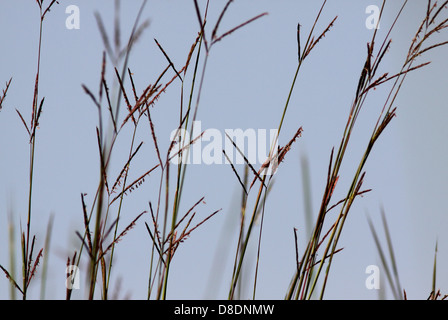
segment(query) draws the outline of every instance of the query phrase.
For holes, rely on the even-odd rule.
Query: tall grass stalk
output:
[[[232,1],[228,1],[221,12],[217,21],[212,30],[211,37],[208,41],[205,26],[209,3],[207,0],[204,17],[202,14],[198,2],[195,0],[194,2],[200,29],[200,37],[198,53],[196,61],[187,109],[185,115],[182,114],[182,101],[181,104],[181,111],[180,116],[181,122],[179,126],[187,128],[190,117],[190,113],[192,110],[192,96],[195,85],[196,76],[199,71],[197,67],[202,46],[205,50],[205,53],[196,95],[196,100],[192,119],[190,132],[194,132],[194,125],[197,115],[204,81],[206,73],[208,58],[211,50],[214,45],[237,30],[258,19],[265,15],[266,13],[261,14],[240,24],[219,36],[218,31],[220,23],[229,6]],[[179,164],[177,174],[173,208],[171,223],[170,234],[174,234],[175,228],[178,222],[178,213],[184,182],[187,166],[184,164]],[[169,254],[166,260],[166,264],[162,273],[163,283],[161,292],[159,289],[158,298],[166,299],[168,278],[169,268],[173,257]],[[169,189],[169,162],[167,162],[165,198],[165,207],[167,209]],[[168,246],[168,252],[171,252],[176,239],[171,236]],[[193,140],[198,137],[191,137],[188,146],[193,144]],[[184,83],[182,80],[181,93],[181,102],[183,95],[183,89]],[[189,148],[187,148],[186,152],[188,157]],[[166,222],[167,211],[165,211],[165,220]],[[184,156],[180,152],[179,157]]]
[[[298,29],[298,64],[287,97],[280,120],[278,127],[277,135],[274,140],[271,146],[269,156],[270,161],[275,161],[277,165],[281,163],[285,155],[289,150],[291,145],[301,133],[302,129],[300,127],[295,136],[291,139],[287,145],[279,150],[274,150],[274,146],[278,145],[278,140],[286,115],[299,72],[303,62],[317,44],[325,35],[329,31],[337,17],[332,20],[325,29],[316,39],[313,37],[314,31],[323,10],[326,4],[326,0],[322,4],[318,12],[308,36],[302,52],[300,43],[301,39],[300,30],[300,26]],[[238,245],[236,253],[236,258],[228,298],[233,299],[234,297],[236,285],[240,278],[244,258],[245,258],[248,242],[252,235],[252,229],[258,213],[260,209],[264,213],[264,204],[260,201],[266,197],[262,196],[269,188],[272,176],[268,177],[264,173],[262,178],[258,177],[261,182],[259,188],[250,220],[242,245]],[[259,246],[257,254],[257,261],[255,273],[257,275],[258,267],[258,263],[260,251],[261,231],[258,238]],[[254,281],[253,297],[255,297],[256,285],[256,281]],[[268,183],[265,183],[268,178]]]
[[[29,179],[28,183],[27,216],[26,230],[21,233],[22,270],[22,286],[20,287],[14,278],[14,271],[8,272],[4,267],[0,266],[8,278],[16,288],[21,292],[23,300],[26,300],[29,286],[43,253],[42,248],[34,258],[35,235],[31,236],[32,220],[32,205],[34,181],[35,159],[36,137],[36,132],[38,128],[44,102],[44,97],[39,101],[39,85],[43,30],[43,24],[45,16],[50,10],[54,3],[59,3],[54,0],[45,8],[43,5],[44,0],[36,0],[39,7],[39,15],[40,19],[39,26],[39,32],[37,54],[37,68],[34,86],[33,99],[32,105],[31,120],[28,126],[19,110],[16,110],[28,134],[30,147],[29,152]],[[0,102],[2,102],[6,94],[6,92],[11,82],[11,79],[7,84]],[[12,237],[10,240],[13,241]],[[1,103],[0,104],[1,111]]]
[[[91,206],[89,214],[85,207],[84,197],[82,194],[82,201],[84,213],[84,222],[85,226],[84,235],[78,234],[82,244],[78,254],[73,255],[77,258],[76,266],[79,266],[84,248],[87,248],[90,259],[89,268],[90,283],[89,288],[89,300],[94,298],[99,263],[101,265],[102,281],[102,298],[107,299],[115,245],[119,240],[122,234],[118,235],[118,229],[122,204],[122,197],[128,187],[126,183],[129,163],[139,148],[134,151],[135,127],[130,149],[131,156],[111,189],[107,180],[110,163],[116,139],[128,118],[124,121],[122,126],[118,128],[118,116],[122,98],[125,92],[123,85],[125,77],[119,75],[117,67],[123,57],[124,59],[121,75],[125,75],[128,70],[127,65],[130,52],[133,46],[148,25],[147,20],[139,25],[139,20],[147,1],[143,1],[134,24],[130,37],[124,48],[120,48],[120,24],[119,15],[120,1],[115,1],[116,16],[114,22],[114,45],[115,51],[113,51],[100,15],[96,14],[97,23],[108,55],[115,67],[116,81],[119,86],[115,98],[111,99],[105,75],[106,67],[106,53],[103,54],[102,67],[98,96],[97,98],[86,86],[82,86],[85,92],[92,100],[98,111],[98,118],[99,124],[96,130],[100,163],[99,182],[97,190]],[[111,204],[118,199],[120,199],[117,215],[112,225],[114,229],[112,242],[105,250],[111,252],[108,268],[106,267],[105,254],[103,244],[112,229],[107,227]],[[106,133],[103,127],[103,113],[102,100],[105,95],[109,119],[109,131]],[[111,193],[116,191],[116,187],[124,175],[124,183],[122,191],[117,198],[111,198]],[[90,223],[96,210],[93,228],[93,242],[90,235]],[[130,109],[128,98],[124,95],[125,102]],[[135,219],[129,226],[124,229],[126,231],[133,226]],[[131,118],[136,126],[135,119]]]
[[[342,233],[343,227],[354,200],[361,194],[369,190],[361,190],[365,174],[363,168],[376,142],[395,115],[396,110],[393,105],[407,74],[428,64],[424,63],[413,67],[414,60],[426,51],[446,44],[446,42],[438,43],[422,50],[422,43],[429,39],[430,35],[440,31],[446,27],[447,20],[433,27],[432,24],[441,11],[428,10],[426,15],[412,42],[407,56],[399,72],[391,76],[387,73],[375,78],[376,72],[391,44],[390,34],[408,1],[404,1],[377,54],[373,57],[376,35],[375,30],[371,42],[367,44],[367,54],[366,61],[362,69],[357,88],[355,92],[355,97],[336,157],[331,153],[327,182],[314,232],[306,249],[299,268],[292,280],[291,285],[286,297],[290,299],[294,298],[309,299],[315,290],[326,263],[320,295],[323,299],[334,255],[341,250],[337,246]],[[321,238],[321,233],[328,211],[335,207],[329,206],[332,195],[338,181],[340,168],[349,145],[350,137],[368,94],[371,90],[389,81],[393,83],[363,155],[353,177],[345,199],[337,204],[342,204],[340,212],[326,234]],[[317,262],[316,258],[318,250],[322,244],[326,241],[321,260]],[[382,18],[385,2],[383,1],[380,16]]]

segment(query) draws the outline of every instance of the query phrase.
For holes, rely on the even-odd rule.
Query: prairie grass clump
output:
[[[135,244],[137,254],[147,253],[146,273],[136,276],[145,283],[146,299],[167,299],[171,284],[174,257],[197,229],[202,228],[225,209],[208,206],[206,197],[186,198],[187,189],[190,184],[189,164],[179,160],[189,155],[192,146],[204,137],[205,130],[186,138],[184,132],[196,132],[195,127],[210,74],[209,59],[229,37],[253,24],[261,23],[268,13],[255,14],[224,30],[223,25],[234,0],[228,0],[215,17],[209,17],[210,1],[192,1],[196,31],[182,61],[175,59],[160,38],[151,39],[151,43],[163,59],[159,71],[146,77],[144,84],[136,80],[142,71],[131,63],[136,44],[144,39],[147,29],[151,27],[150,21],[143,18],[148,0],[143,0],[136,15],[126,42],[122,42],[121,2],[116,0],[112,34],[108,32],[104,18],[98,12],[94,15],[104,49],[98,60],[100,67],[99,75],[87,74],[97,78],[97,88],[81,83],[80,87],[97,114],[93,138],[97,149],[97,171],[93,197],[88,197],[86,191],[78,194],[79,220],[83,228],[71,231],[76,235],[76,249],[63,256],[69,282],[80,270],[87,275],[86,298],[107,300],[116,297],[111,288],[121,243],[137,224],[144,228],[146,238]],[[313,226],[304,247],[298,242],[298,228],[291,228],[295,251],[290,257],[295,267],[283,298],[290,300],[324,298],[335,255],[343,255],[340,241],[344,226],[356,200],[374,190],[364,186],[367,173],[365,166],[376,145],[397,114],[396,100],[408,74],[425,67],[430,63],[418,61],[428,52],[445,45],[448,41],[432,42],[433,36],[446,31],[448,19],[444,17],[448,3],[428,0],[426,13],[417,28],[402,65],[395,71],[382,71],[392,44],[391,33],[396,29],[408,1],[404,0],[382,39],[376,29],[368,43],[356,86],[350,89],[353,97],[339,144],[330,151],[320,204]],[[312,25],[297,24],[297,65],[293,66],[294,74],[278,114],[277,133],[265,162],[258,167],[250,162],[234,141],[227,136],[235,150],[245,161],[243,174],[234,164],[224,149],[220,150],[230,165],[228,175],[237,182],[240,194],[237,237],[234,244],[231,269],[227,279],[226,299],[242,299],[241,289],[245,281],[251,284],[251,299],[257,299],[258,284],[264,280],[260,275],[263,230],[266,216],[272,214],[267,204],[274,185],[274,175],[266,174],[270,168],[279,169],[288,159],[288,154],[306,132],[306,123],[296,125],[286,137],[284,131],[296,88],[304,67],[339,22],[338,15],[322,22],[328,3],[324,0],[318,9]],[[32,208],[35,171],[35,152],[39,124],[45,105],[45,98],[39,95],[39,82],[41,71],[41,54],[45,56],[45,48],[42,44],[44,19],[59,2],[54,0],[47,5],[38,0],[40,15],[37,68],[30,120],[16,108],[17,116],[27,132],[29,147],[28,209],[25,229],[20,231],[22,281],[14,274],[15,241],[12,230],[10,237],[10,267],[0,266],[11,284],[11,298],[18,291],[24,300],[29,298],[28,289],[41,267],[41,297],[45,297],[45,282],[48,277],[48,257],[53,236],[53,216],[49,219],[43,248],[38,248],[32,226],[34,216]],[[383,221],[391,266],[374,226],[369,223],[389,283],[396,299],[407,298],[399,277],[389,229],[383,212]],[[371,119],[372,131],[362,150],[357,150],[352,142],[359,119],[373,91],[380,87],[388,90],[381,105],[376,106],[377,117]],[[160,135],[162,127],[156,120],[162,114],[176,122],[176,139],[169,141]],[[154,186],[144,208],[137,209],[127,206],[138,189],[146,191],[146,185]],[[256,242],[256,250],[250,282],[243,270],[251,258],[248,253],[250,243]],[[168,93],[177,96],[178,105],[168,111],[159,103]],[[430,299],[446,298],[436,286],[436,259],[435,255],[433,283]],[[343,171],[348,154],[361,152],[356,166]],[[16,85],[10,77],[0,95],[0,113],[4,107],[9,87]],[[65,299],[72,299],[74,283],[66,282]],[[208,185],[193,185],[204,194]],[[380,22],[384,15],[386,0],[380,8]],[[347,187],[338,184],[342,177],[350,182]],[[346,196],[335,200],[336,189]],[[219,179],[210,178],[210,184],[220,183]]]
[[[338,244],[346,219],[355,199],[359,196],[372,190],[368,189],[363,191],[362,187],[366,173],[363,169],[376,142],[395,116],[397,110],[394,103],[408,73],[426,66],[429,62],[415,65],[415,60],[427,51],[448,44],[443,42],[423,47],[433,34],[446,28],[448,20],[445,19],[438,23],[434,23],[445,7],[447,3],[443,3],[440,8],[436,10],[438,4],[428,1],[428,8],[425,16],[415,35],[402,66],[400,70],[394,74],[384,73],[377,76],[377,72],[391,45],[392,41],[389,37],[408,1],[404,1],[385,37],[380,43],[380,48],[376,52],[377,35],[376,28],[371,40],[367,45],[367,51],[365,63],[361,71],[354,98],[340,144],[336,154],[332,150],[329,164],[327,182],[317,220],[312,235],[301,260],[297,259],[297,268],[286,297],[290,299],[310,299],[315,291],[317,282],[322,275],[322,286],[319,297],[323,298],[328,277],[334,255],[342,250]],[[353,177],[345,198],[331,205],[332,196],[340,177],[339,173],[345,155],[348,150],[351,137],[357,119],[370,92],[386,82],[393,83],[381,109],[369,141]],[[340,207],[338,215],[324,234],[322,232],[327,219],[327,213],[335,208]],[[383,1],[380,13],[381,19],[386,1]],[[322,248],[321,259],[317,262],[316,257]],[[395,293],[397,297],[401,293]]]

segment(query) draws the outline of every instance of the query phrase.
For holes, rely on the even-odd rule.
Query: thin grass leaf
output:
[[[105,254],[116,244],[134,227],[137,221],[143,214],[147,212],[148,211],[144,211],[138,215],[114,240],[110,244],[99,256],[99,257],[97,260],[97,262],[104,257]]]
[[[439,8],[436,12],[432,17],[429,23],[430,26],[433,22],[434,22],[437,17],[445,7],[446,6],[448,5],[448,1],[445,1]],[[437,2],[437,0],[435,4],[436,6]]]
[[[327,2],[327,0],[324,0],[317,14],[312,27],[310,31],[306,42],[304,48],[304,53],[302,56],[301,62],[302,61],[303,61],[305,57],[305,52],[309,52],[308,48],[311,42],[312,43],[314,40],[314,35],[313,37],[314,30],[319,20],[325,6]],[[300,67],[300,62],[299,65]],[[294,80],[293,83],[295,82]]]
[[[115,52],[119,52],[121,45],[121,40],[120,21],[120,0],[115,0],[114,5],[115,5],[114,12],[114,38]]]
[[[38,109],[37,114],[36,112],[36,117],[33,123],[34,123],[34,126],[32,127],[32,131],[30,139],[31,141],[34,138],[36,130],[37,129],[39,125],[39,121],[42,111],[42,109],[44,101],[45,98],[42,98],[41,102]]]
[[[16,261],[16,256],[17,248],[16,250],[15,231],[14,214],[13,210],[10,210],[8,214],[8,233],[9,255],[9,270],[11,270],[11,277],[15,279]],[[16,300],[16,291],[13,285],[11,285],[10,288],[10,296],[11,300]]]
[[[87,252],[88,253],[90,258],[92,259],[93,257],[92,253],[92,249],[91,249],[89,244],[86,243],[84,236],[83,237],[79,231],[75,231],[76,236],[81,240],[82,246],[86,248]]]
[[[197,18],[200,26],[202,38],[204,40],[204,44],[206,52],[209,52],[209,48],[205,35],[205,28],[206,20],[205,16],[203,20],[197,1],[198,0],[194,0],[194,2]],[[207,2],[207,8],[208,6],[208,0]]]
[[[45,255],[43,257],[42,275],[41,278],[41,286],[40,299],[43,300],[45,299],[45,294],[47,277],[48,263],[50,254],[50,250],[51,238],[53,227],[54,215],[52,214],[49,219],[48,221],[46,234],[44,247],[44,251]]]
[[[345,248],[340,248],[335,250],[333,250],[335,251],[331,253],[326,255],[323,259],[316,261],[315,261],[313,266],[319,265],[320,264],[326,260],[332,257],[333,255],[338,253],[342,251]]]
[[[28,286],[30,275],[32,259],[33,253],[36,238],[34,235],[32,239],[31,247],[30,251],[28,253],[29,255],[27,259],[28,263],[25,270],[25,275],[26,283],[24,287],[27,288]]]
[[[101,105],[103,95],[103,91],[105,79],[106,67],[106,55],[105,51],[103,51],[101,67],[101,74],[98,91],[99,101]]]
[[[327,213],[339,205],[347,201],[349,199],[345,198],[343,199],[342,199],[333,205],[326,209],[326,213]],[[356,196],[360,196],[364,195],[364,194],[372,191],[372,189],[368,189],[361,191],[357,193],[356,192]]]
[[[154,227],[154,231],[157,241],[159,248],[163,247],[162,246],[162,241],[160,235],[160,230],[159,232],[157,221],[154,215],[154,213],[151,202],[149,202],[149,204],[151,216],[153,223]]]
[[[166,52],[165,51],[158,41],[154,37],[154,40],[157,45],[167,60],[173,70],[179,78],[182,83],[183,81],[183,80],[179,73],[176,69],[173,63]]]
[[[160,166],[163,167],[163,161],[162,161],[160,153],[156,135],[155,132],[154,124],[151,117],[151,113],[149,109],[147,109],[147,113],[148,119],[150,126],[151,134],[154,144],[155,149]]]
[[[31,135],[31,133],[27,125],[20,112],[17,108],[16,111],[20,118],[27,131],[29,135],[30,137]]]
[[[437,260],[438,244],[438,240],[436,240],[435,250],[434,257],[433,269],[432,284],[432,292],[435,292],[436,288],[436,284],[437,270]]]
[[[110,194],[109,186],[108,185],[107,176],[106,163],[104,158],[102,140],[100,130],[97,126],[96,130],[97,136],[97,142],[99,151],[101,168],[100,168],[103,179],[104,186],[106,187],[108,193]]]
[[[391,110],[393,111],[387,112],[382,121],[378,127],[375,131],[368,146],[367,152],[368,154],[371,150],[373,146],[373,145],[379,137],[383,131],[391,121],[396,115],[396,108],[395,108]]]
[[[373,236],[380,258],[382,264],[387,278],[392,290],[392,292],[395,298],[398,299],[398,293],[396,290],[394,282],[393,282],[391,273],[387,263],[385,255],[373,224],[369,217],[367,217],[369,226]]]
[[[87,242],[88,246],[87,247],[90,253],[93,249],[91,237],[91,232],[89,227],[90,219],[88,216],[87,211],[87,207],[85,203],[84,194],[81,194],[81,198],[82,204],[83,214],[85,231],[85,235],[87,238]]]
[[[219,26],[223,17],[229,6],[233,1],[234,0],[229,0],[226,4],[221,13],[216,23],[214,28],[213,29],[212,34],[211,36],[212,40],[216,39],[216,34]]]
[[[395,279],[395,287],[400,299],[402,299],[401,292],[402,291],[400,282],[399,277],[396,258],[395,259],[395,254],[393,248],[391,237],[387,223],[384,208],[382,208],[381,211],[382,218],[383,222],[383,226],[385,233],[389,252],[389,256],[391,263],[392,267],[392,271]]]
[[[261,181],[263,186],[266,188],[266,185],[265,185],[263,180],[255,169],[249,161],[244,154],[236,144],[230,137],[227,133],[228,132],[225,132],[226,136],[232,144],[242,157],[247,165],[251,170],[255,176],[254,180],[255,180],[257,179]],[[249,190],[252,186],[254,182],[252,182],[251,187],[250,185]]]
[[[421,68],[426,66],[430,64],[432,62],[426,62],[414,67],[408,69],[400,72],[394,75],[383,80],[378,82],[375,86],[380,85],[389,81],[395,78],[397,78],[410,72]]]
[[[298,229],[296,228],[294,228],[294,234],[295,252],[296,262],[297,272],[301,271],[300,270],[299,252],[298,240],[297,233]]]
[[[19,290],[22,294],[23,296],[24,294],[24,293],[17,283],[11,276],[9,272],[1,265],[0,264],[0,269],[2,269],[2,270],[5,274],[7,279],[13,284],[15,288]]]
[[[332,165],[334,148],[333,147],[330,155],[330,159],[327,176],[327,182],[326,187],[321,205],[321,209],[320,211],[323,215],[323,213],[325,209],[328,205],[331,199],[339,178],[338,176],[334,177],[332,175],[331,168],[332,170]]]
[[[375,61],[373,65],[372,76],[370,77],[374,77],[378,68],[381,64],[381,62],[388,51],[391,45],[392,41],[392,39],[389,39],[386,44],[383,48],[377,59],[375,59]],[[373,50],[373,45],[372,48]]]
[[[220,41],[227,36],[231,34],[239,29],[256,20],[257,20],[262,17],[268,15],[267,11],[256,16],[237,26],[226,32],[212,41],[212,45]]]
[[[298,23],[297,28],[297,35],[298,51],[298,60],[299,64],[301,60],[301,53],[300,36],[300,27],[301,27],[300,23]]]
[[[29,279],[28,277],[27,287],[28,287],[31,281],[35,274],[37,267],[39,264],[40,258],[42,257],[43,249],[43,247],[39,252],[36,258],[33,266],[31,270],[30,269]]]
[[[440,42],[442,43],[435,44],[419,51],[418,55],[420,55],[428,51],[438,47],[447,45],[448,43],[448,41],[444,41],[446,42]]]
[[[50,10],[54,3],[60,4],[59,3],[59,2],[55,0],[52,0],[52,1],[49,5],[44,12],[41,17],[41,20],[44,20],[45,16],[48,13],[46,12],[50,12]]]
[[[83,84],[81,86],[87,95],[91,98],[95,105],[98,109],[101,109],[101,105],[100,104],[95,97],[88,87]]]
[[[163,258],[163,254],[161,253],[158,245],[155,238],[152,233],[147,223],[145,221],[145,225],[148,232],[150,236],[155,248],[159,255],[159,257],[165,266],[165,262]]]
[[[112,121],[114,129],[114,133],[117,134],[117,126],[114,114],[112,108],[112,106],[110,98],[109,89],[107,85],[105,78],[102,82],[105,92],[106,92],[107,104],[110,115],[110,117]]]
[[[22,278],[24,279],[24,283],[22,284],[25,284],[26,270],[27,262],[26,243],[25,236],[25,232],[22,232],[21,239],[21,244],[22,262]],[[25,286],[24,285],[24,290],[26,290]]]
[[[110,44],[109,38],[106,31],[104,24],[100,15],[97,11],[94,14],[101,37],[103,41],[103,44],[109,56],[112,60],[115,65],[116,63],[116,59],[114,55],[114,53]]]
[[[132,90],[134,95],[135,102],[137,102],[138,98],[135,85],[133,78],[133,74],[130,69],[129,67],[128,70],[127,68],[128,72],[128,73],[131,83]]]
[[[38,70],[36,76],[34,89],[33,100],[32,108],[31,123],[30,127],[33,128],[34,126],[35,115],[37,111],[38,90],[39,86],[39,78],[40,60],[38,63]]]
[[[127,96],[126,91],[124,87],[123,83],[119,74],[117,68],[113,68],[115,69],[116,76],[118,80],[120,86],[121,92],[128,108],[129,112],[132,110],[132,107]],[[131,118],[134,124],[135,125],[136,125],[136,121],[132,113],[129,114],[131,114]]]
[[[366,84],[369,81],[371,73],[372,73],[371,68],[371,50],[369,44],[367,44],[367,49],[368,51],[366,61],[364,67],[361,72],[361,76],[360,76],[356,92],[355,97],[359,99],[360,95],[362,89]]]
[[[234,166],[230,159],[227,155],[224,149],[222,151],[227,160],[231,166],[231,167],[237,178],[239,182],[242,187],[245,194],[247,195],[248,193],[243,183]]]
[[[12,80],[12,76],[8,82],[6,82],[6,86],[5,89],[2,90],[2,94],[0,98],[0,112],[2,109],[2,105],[5,98],[11,82]]]

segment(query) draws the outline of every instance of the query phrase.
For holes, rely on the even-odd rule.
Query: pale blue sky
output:
[[[448,193],[447,106],[447,48],[442,48],[421,58],[420,62],[433,61],[431,65],[409,76],[397,100],[398,113],[378,142],[365,168],[367,172],[364,187],[374,190],[357,201],[350,212],[340,244],[344,249],[335,259],[326,293],[326,298],[376,299],[379,292],[365,288],[366,266],[380,262],[365,216],[371,216],[384,240],[379,213],[382,205],[385,209],[397,257],[401,283],[411,299],[425,299],[430,291],[435,240],[439,241],[438,286],[446,293],[448,282],[446,271],[448,261],[447,236],[448,221],[445,202]],[[63,299],[66,256],[80,247],[73,232],[82,230],[80,192],[88,193],[87,202],[92,199],[97,184],[96,109],[80,86],[84,83],[96,93],[103,47],[93,13],[100,12],[110,33],[113,29],[113,1],[62,1],[54,7],[45,20],[41,69],[40,97],[45,96],[44,112],[38,129],[33,214],[33,231],[42,246],[49,214],[54,213],[55,219],[47,294],[49,298]],[[302,126],[304,130],[277,173],[274,188],[268,201],[264,223],[257,298],[283,299],[295,265],[293,227],[305,232],[304,207],[300,157],[307,156],[310,166],[313,211],[318,210],[324,186],[331,147],[339,144],[372,32],[365,27],[366,7],[381,1],[328,1],[316,30],[323,30],[337,14],[338,19],[333,28],[306,60],[297,81],[280,139],[281,146]],[[219,30],[224,31],[262,12],[270,14],[217,43],[210,52],[198,116],[203,128],[243,128],[267,129],[277,128],[297,63],[296,25],[299,20],[306,35],[321,4],[316,1],[255,1],[239,0],[231,5]],[[0,54],[0,84],[13,77],[0,117],[0,244],[0,264],[8,266],[7,237],[7,217],[9,209],[15,212],[16,227],[26,224],[28,157],[27,135],[15,109],[29,119],[36,71],[39,12],[35,1],[0,1],[0,35],[3,45]],[[168,298],[227,298],[237,226],[233,218],[238,215],[240,187],[229,165],[195,165],[188,169],[182,208],[187,209],[204,195],[206,203],[198,212],[198,219],[222,207],[221,212],[199,228],[177,251],[171,272]],[[150,26],[134,48],[129,64],[139,90],[154,82],[167,63],[152,39],[157,38],[178,68],[182,66],[199,29],[193,1],[165,1],[149,1],[142,17],[150,19]],[[142,223],[150,218],[145,216],[117,247],[114,279],[122,278],[122,296],[129,292],[134,299],[146,298],[150,239]],[[334,200],[342,197],[364,150],[367,138],[385,98],[386,90],[378,90],[371,95],[358,124]],[[425,12],[426,3],[413,1],[405,10],[394,31],[391,50],[384,60],[383,69],[392,72],[399,70],[410,42]],[[175,83],[159,101],[153,113],[159,141],[166,152],[170,133],[178,124],[179,83]],[[148,207],[148,201],[155,201],[159,179],[157,174],[127,198],[122,226]],[[124,42],[129,33],[141,2],[133,0],[121,3],[122,38]],[[132,174],[137,177],[156,162],[147,130],[139,137],[147,141]],[[78,5],[81,16],[79,31],[65,29],[65,8],[71,4]],[[378,36],[382,38],[399,6],[399,1],[390,1]],[[128,130],[116,148],[115,160],[118,168],[127,156]],[[226,1],[211,1],[208,21],[213,25]],[[0,298],[8,298],[7,280],[0,275]],[[38,297],[39,287],[37,281],[31,290]],[[107,77],[111,82],[113,75],[110,62]],[[301,232],[300,244],[303,253],[304,239]],[[84,297],[81,289],[73,298]],[[255,258],[253,245],[248,257]],[[446,34],[441,34],[439,40],[446,41]]]

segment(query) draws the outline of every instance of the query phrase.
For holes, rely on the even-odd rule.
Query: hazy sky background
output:
[[[447,106],[447,48],[441,48],[421,58],[417,62],[433,61],[430,66],[409,75],[396,101],[397,115],[378,141],[367,163],[364,187],[374,190],[356,201],[347,220],[339,246],[345,249],[334,258],[325,298],[356,299],[377,299],[380,292],[366,289],[366,266],[381,263],[365,217],[371,216],[384,243],[380,214],[381,206],[385,209],[397,259],[401,284],[411,299],[425,299],[430,294],[435,243],[438,239],[438,286],[445,294],[448,286],[447,215],[445,201],[448,193]],[[80,86],[84,84],[96,92],[99,82],[103,45],[93,14],[99,11],[110,35],[113,31],[114,1],[61,1],[46,16],[43,31],[40,96],[46,98],[37,136],[32,229],[42,247],[50,213],[55,215],[46,297],[60,299],[65,297],[65,268],[67,257],[80,247],[74,231],[83,229],[80,193],[87,193],[88,207],[95,193],[98,177],[98,161],[95,129],[98,120],[95,107]],[[374,32],[366,28],[366,7],[372,4],[381,5],[381,1],[347,1],[329,1],[316,28],[319,34],[337,14],[338,18],[332,29],[305,60],[294,90],[280,139],[280,145],[285,145],[301,125],[304,130],[276,174],[274,187],[268,199],[264,221],[257,294],[258,299],[283,299],[295,268],[294,227],[299,229],[299,251],[303,252],[305,244],[304,200],[300,159],[307,158],[310,168],[312,209],[316,217],[324,188],[331,148],[338,148],[366,53],[366,45]],[[296,25],[301,22],[303,38],[308,34],[321,3],[317,1],[258,1],[238,0],[230,6],[220,27],[223,32],[263,12],[269,14],[217,43],[210,52],[198,116],[203,129],[277,129],[297,63]],[[16,244],[19,249],[19,227],[25,228],[28,192],[28,136],[15,110],[19,109],[26,119],[30,118],[37,59],[39,11],[35,1],[0,1],[0,85],[13,77],[0,117],[0,264],[8,267],[8,213],[14,212]],[[184,212],[204,195],[206,204],[197,211],[197,222],[219,208],[223,210],[194,232],[176,253],[170,273],[169,298],[227,298],[238,227],[240,187],[230,167],[225,165],[193,165],[188,168],[182,207]],[[199,30],[193,1],[148,1],[142,17],[151,24],[133,50],[129,63],[138,91],[153,83],[167,64],[152,38],[157,38],[179,70],[184,64],[187,54]],[[117,246],[114,279],[122,278],[120,297],[146,299],[150,240],[143,223],[151,221],[145,215]],[[385,87],[370,94],[352,139],[333,202],[343,198],[388,92]],[[426,1],[412,1],[405,9],[392,34],[392,46],[379,72],[398,72],[413,36],[425,14]],[[180,83],[176,81],[159,100],[152,112],[159,142],[166,153],[171,131],[177,127]],[[122,227],[157,200],[159,173],[147,178],[144,185],[126,198]],[[147,127],[136,141],[147,140],[130,173],[136,178],[157,163]],[[126,41],[141,3],[135,0],[121,2],[122,42]],[[127,157],[130,131],[125,130],[115,149],[115,170],[119,170]],[[388,1],[378,37],[382,40],[402,1]],[[72,3],[80,8],[80,30],[67,30],[65,8]],[[210,1],[208,28],[213,26],[226,1]],[[5,277],[0,276],[0,298],[9,298],[9,286]],[[243,297],[251,297],[252,266],[250,261],[246,274],[249,284]],[[38,298],[40,279],[36,279],[30,290]],[[107,79],[111,84],[113,77],[112,64],[108,61]],[[254,240],[247,258],[255,258],[256,248]],[[81,289],[72,297],[83,298],[86,291]],[[447,41],[447,34],[442,32],[436,40]],[[21,275],[18,263],[16,274]]]

